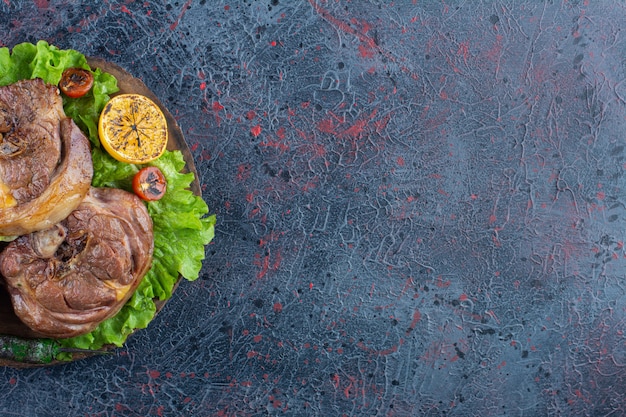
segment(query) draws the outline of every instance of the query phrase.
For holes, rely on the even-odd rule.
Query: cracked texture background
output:
[[[626,125],[626,8],[619,1],[337,1],[333,0],[185,1],[5,1],[0,2],[0,47],[44,39],[60,48],[71,48],[115,62],[145,82],[175,116],[194,155],[204,198],[219,221],[199,281],[182,283],[157,319],[112,354],[57,367],[23,370],[0,368],[0,416],[445,416],[626,415],[626,252],[625,133]]]

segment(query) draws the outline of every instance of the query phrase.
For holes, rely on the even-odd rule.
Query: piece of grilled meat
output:
[[[22,236],[11,242],[0,255],[0,273],[4,276],[16,315],[30,328],[41,335],[56,338],[66,338],[89,332],[101,322],[117,313],[130,297],[151,265],[153,252],[153,236],[152,221],[143,202],[133,194],[119,189],[105,188],[91,188],[84,200],[66,219],[51,228]]]
[[[0,235],[7,236],[20,235],[48,228],[62,220],[78,206],[89,189],[93,174],[93,167],[88,139],[70,118],[65,115],[61,96],[56,86],[44,83],[41,79],[21,80],[11,85],[0,87]]]

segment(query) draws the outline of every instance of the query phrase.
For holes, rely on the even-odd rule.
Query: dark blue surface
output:
[[[626,257],[625,130],[626,126],[625,7],[617,1],[477,2],[411,1],[221,1],[84,3],[0,1],[0,42],[5,46],[42,39],[117,63],[145,82],[176,117],[195,158],[205,199],[218,218],[216,239],[209,247],[200,280],[182,285],[148,329],[138,332],[115,354],[52,368],[0,371],[0,415],[57,416],[344,416],[530,416],[557,415],[618,416],[626,414]]]

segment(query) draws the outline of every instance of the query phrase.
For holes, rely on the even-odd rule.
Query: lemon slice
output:
[[[112,157],[122,162],[134,164],[143,164],[154,160],[160,157],[166,149],[168,138],[167,122],[164,115],[156,103],[144,96],[139,94],[121,94],[110,99],[100,115],[98,129],[100,140],[103,146]]]

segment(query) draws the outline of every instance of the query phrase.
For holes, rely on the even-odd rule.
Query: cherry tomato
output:
[[[152,166],[143,168],[137,172],[133,178],[132,185],[134,193],[142,199],[146,201],[156,201],[163,197],[166,191],[166,180],[159,168]]]
[[[71,98],[76,98],[84,96],[92,87],[94,80],[93,74],[88,70],[80,68],[69,68],[63,71],[59,86],[60,90],[67,96]]]

